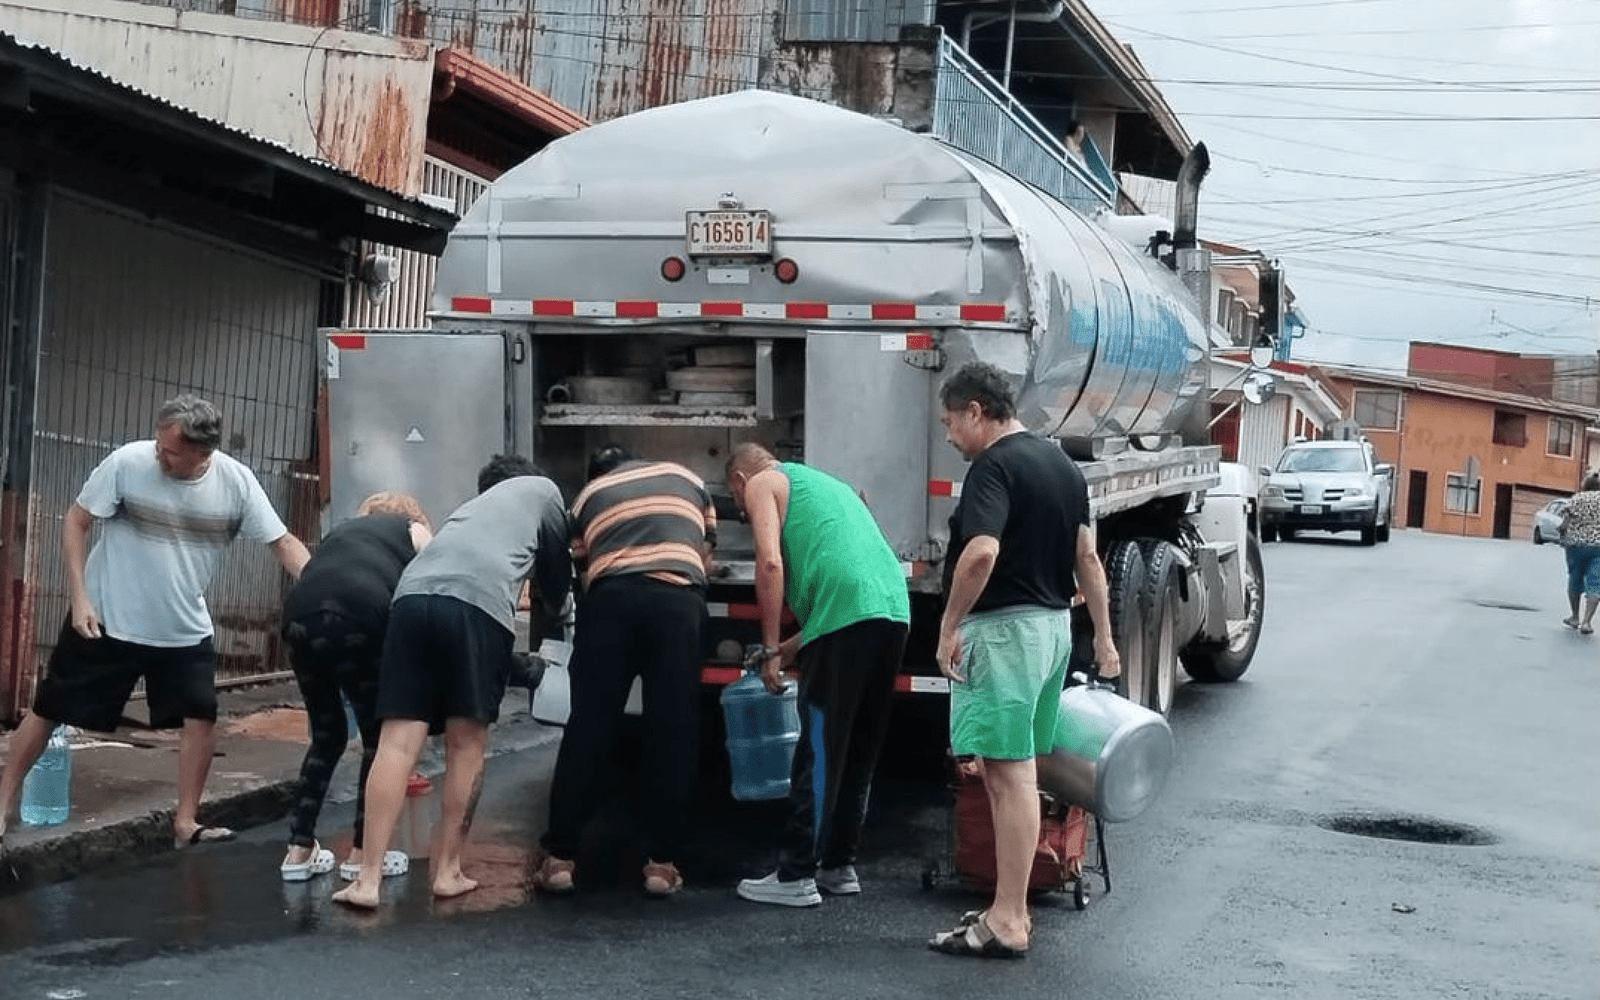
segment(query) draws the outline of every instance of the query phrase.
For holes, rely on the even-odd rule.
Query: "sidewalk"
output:
[[[65,824],[32,828],[13,818],[5,837],[9,866],[0,860],[0,896],[134,859],[174,850],[171,825],[176,793],[177,732],[123,728],[112,734],[79,733],[73,737],[72,812]],[[281,820],[288,812],[307,743],[307,725],[297,686],[290,680],[253,687],[220,691],[217,750],[200,812],[202,822],[240,830]],[[490,729],[490,755],[528,749],[558,740],[561,730],[532,721],[527,691],[511,687],[502,704],[500,720]],[[327,803],[354,801],[360,744],[350,746],[335,773]],[[432,776],[443,769],[432,741],[419,770]],[[0,760],[9,749],[10,733],[0,735]],[[142,717],[142,705],[130,705],[131,714]]]

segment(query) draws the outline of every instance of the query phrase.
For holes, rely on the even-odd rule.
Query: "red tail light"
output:
[[[686,272],[686,264],[681,258],[673,256],[663,260],[660,267],[660,272],[663,278],[671,283],[681,280]]]
[[[778,260],[774,266],[774,275],[781,283],[791,284],[797,280],[799,272],[798,266],[792,259],[784,258]]]

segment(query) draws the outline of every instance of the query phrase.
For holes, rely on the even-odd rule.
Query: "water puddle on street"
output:
[[[299,883],[283,882],[276,871],[284,850],[280,843],[236,842],[174,852],[116,871],[101,872],[0,899],[0,955],[24,951],[34,960],[63,966],[123,964],[166,953],[189,952],[272,940],[295,934],[341,929],[357,932],[520,906],[530,901],[533,848],[510,841],[511,831],[485,826],[469,841],[464,871],[479,882],[476,890],[451,899],[435,899],[429,890],[427,860],[417,859],[409,873],[383,881],[384,905],[376,911],[358,911],[333,902],[331,895],[345,884],[334,872]],[[325,844],[342,858],[349,848],[347,837]]]

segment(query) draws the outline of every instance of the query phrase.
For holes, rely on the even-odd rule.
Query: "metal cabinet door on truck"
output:
[[[805,463],[843,479],[861,492],[895,552],[909,571],[911,563],[930,558],[929,471],[930,427],[936,426],[933,417],[934,373],[917,365],[919,346],[927,336],[894,332],[813,329],[807,333],[804,444]]]
[[[365,496],[386,489],[415,495],[437,530],[456,506],[475,495],[477,470],[494,454],[514,450],[515,439],[508,417],[506,338],[501,335],[325,330],[319,332],[326,411],[324,474],[329,478],[325,529],[352,516]]]

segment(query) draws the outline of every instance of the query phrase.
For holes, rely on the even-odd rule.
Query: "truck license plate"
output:
[[[1321,505],[1302,505],[1300,509],[1301,513],[1307,515],[1320,515],[1324,513],[1324,507]]]
[[[771,254],[771,228],[770,213],[765,210],[721,210],[717,211],[692,211],[686,213],[686,248],[690,257],[720,256],[766,256]]]

